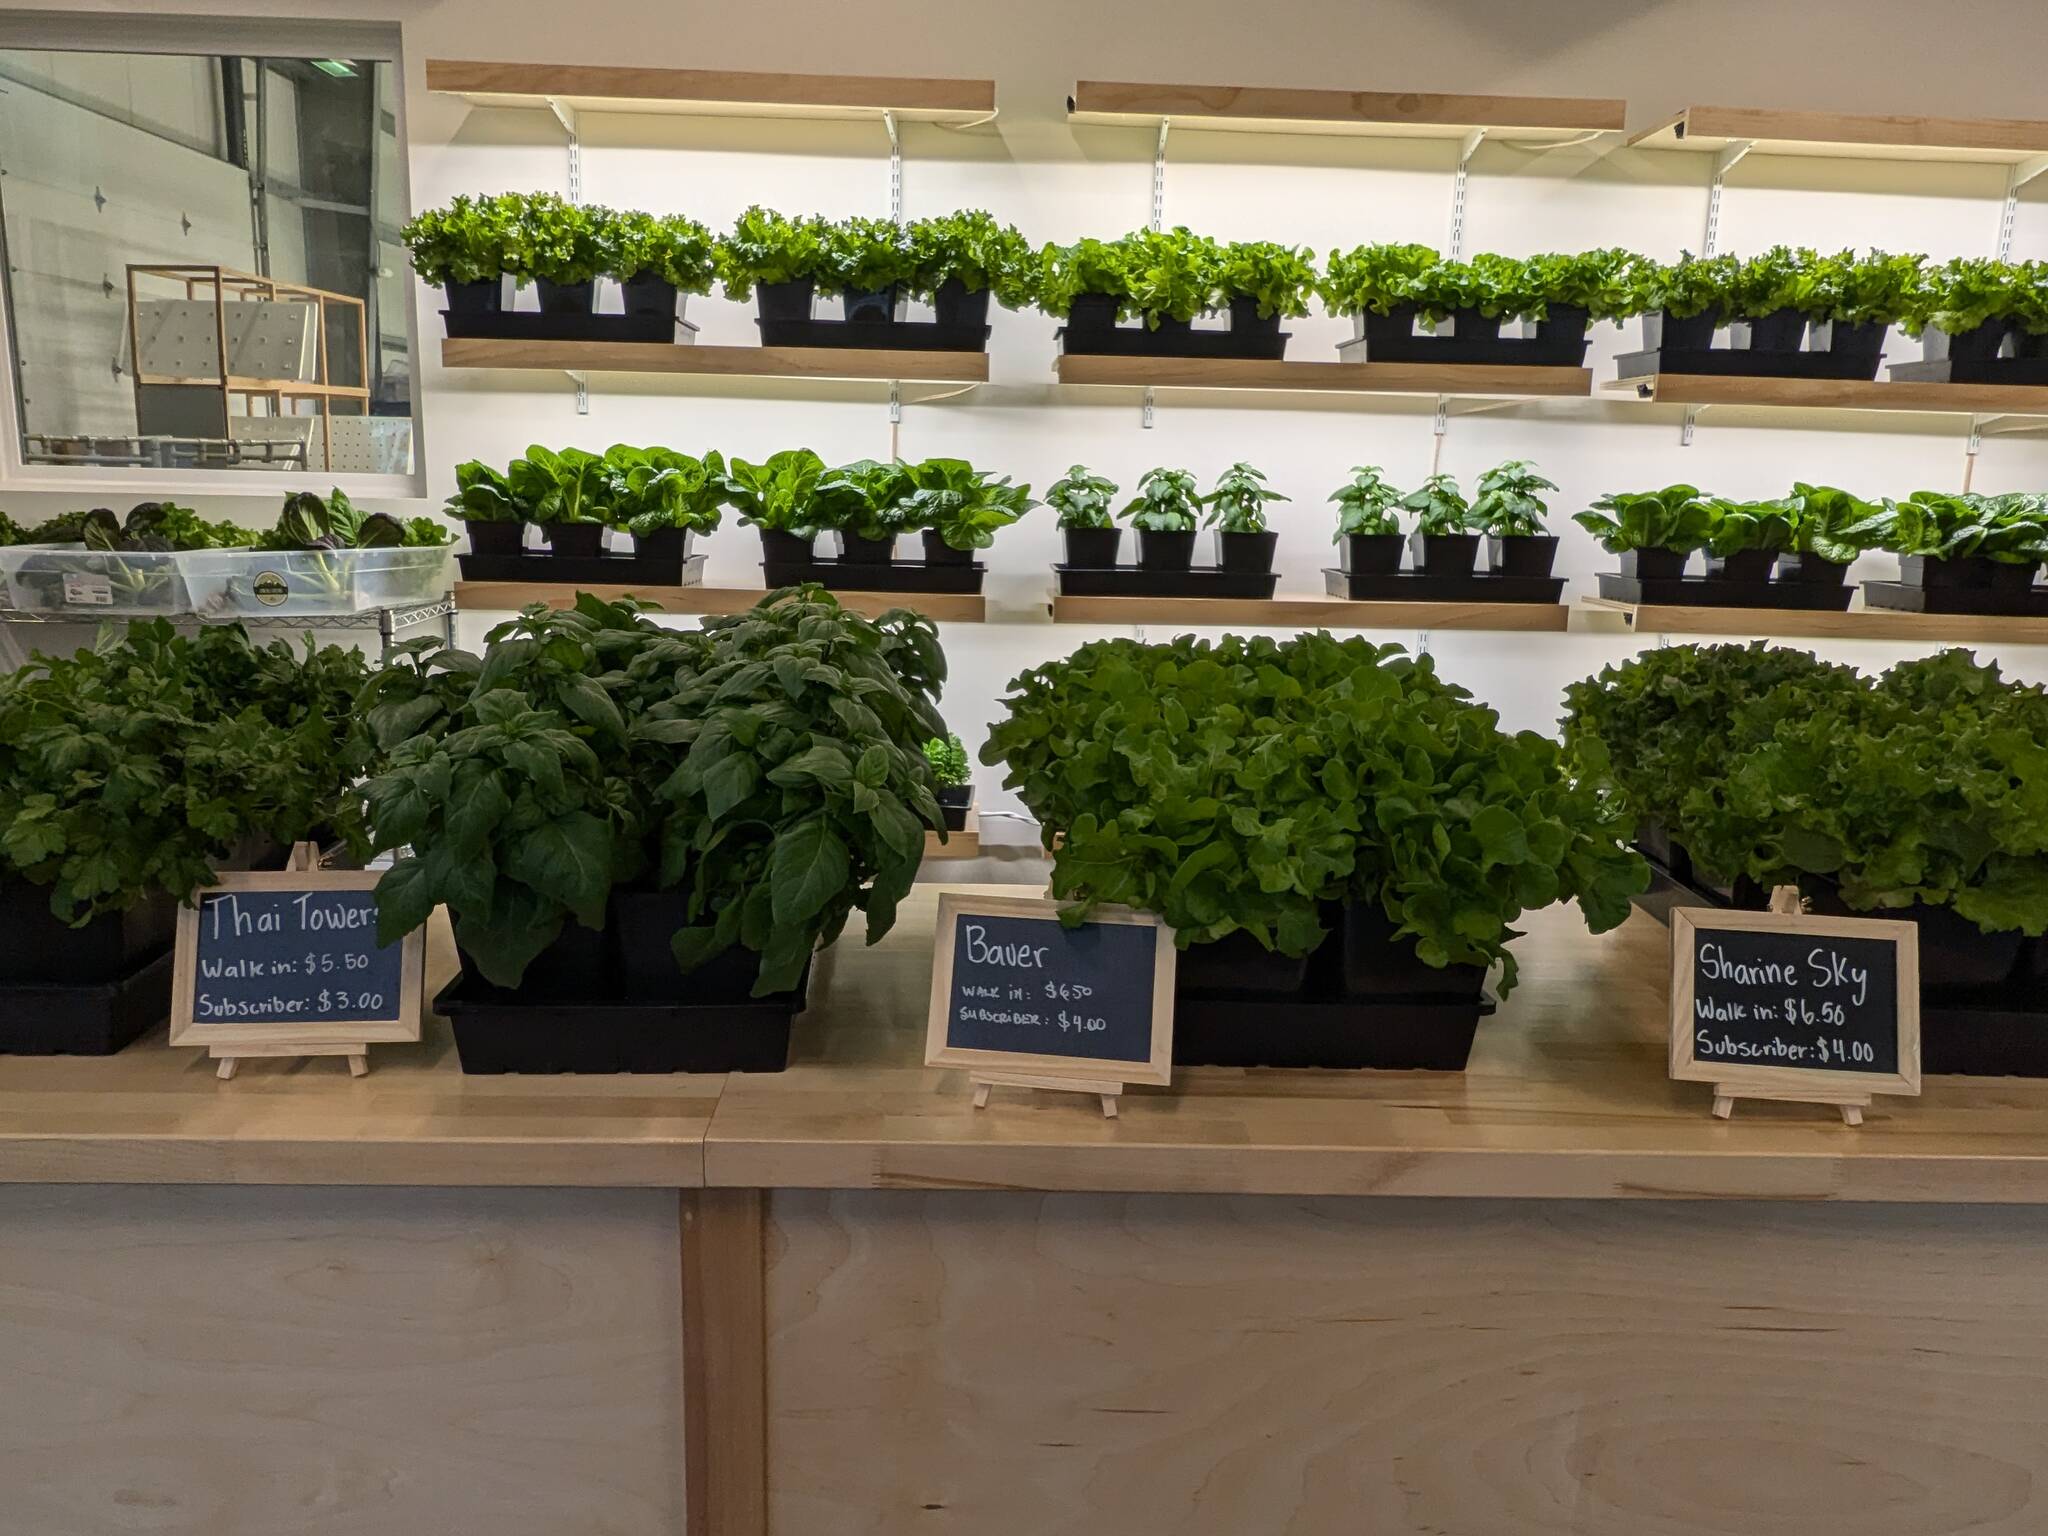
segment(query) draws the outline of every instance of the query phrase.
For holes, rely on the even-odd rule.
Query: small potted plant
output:
[[[1351,480],[1326,498],[1338,506],[1338,523],[1332,540],[1341,546],[1340,562],[1344,571],[1356,574],[1393,574],[1399,570],[1404,541],[1399,524],[1403,494],[1387,483],[1378,467],[1353,466]]]
[[[1047,245],[1040,254],[1037,284],[1039,306],[1047,313],[1066,317],[1062,346],[1070,353],[1114,351],[1122,354],[1184,356],[1202,351],[1192,334],[1192,319],[1217,305],[1221,248],[1208,237],[1178,227],[1167,231],[1139,230],[1110,242],[1087,239],[1070,246]],[[1142,323],[1134,328],[1118,328],[1114,322],[1124,315],[1136,315]],[[1248,355],[1241,337],[1221,355]]]
[[[656,216],[632,210],[614,214],[605,228],[605,271],[621,284],[623,313],[673,322],[681,318],[688,294],[708,294],[715,272],[714,241],[704,225],[683,216]]]
[[[1928,590],[1977,589],[2001,594],[2022,605],[2032,592],[2037,571],[2048,554],[2048,505],[2041,496],[2020,493],[1998,496],[1921,491],[1902,501],[1886,501],[1887,525],[1883,546],[1899,555],[1903,585]]]
[[[1156,467],[1146,472],[1138,483],[1137,494],[1123,509],[1121,517],[1138,531],[1139,568],[1151,571],[1186,571],[1191,567],[1200,503],[1193,473],[1183,470]]]
[[[1641,310],[1643,343],[1647,350],[1672,353],[1707,351],[1711,348],[1715,329],[1729,317],[1732,290],[1741,264],[1734,256],[1695,257],[1686,252],[1676,264],[1647,264],[1642,273],[1636,303]]]
[[[1278,534],[1268,529],[1266,507],[1269,502],[1290,500],[1266,486],[1264,473],[1240,460],[1223,473],[1201,504],[1209,510],[1205,525],[1215,528],[1217,565],[1225,571],[1264,574],[1272,570]]]
[[[456,491],[445,501],[445,509],[464,523],[471,550],[479,555],[506,556],[519,554],[524,546],[526,528],[532,520],[526,507],[516,498],[506,475],[481,461],[471,460],[455,466]]]
[[[1472,518],[1472,509],[1458,489],[1454,477],[1440,473],[1428,477],[1420,487],[1403,498],[1400,507],[1415,514],[1415,530],[1409,537],[1416,571],[1429,577],[1465,577],[1473,574],[1480,538]]]
[[[1890,519],[1883,505],[1867,502],[1840,489],[1797,482],[1787,503],[1792,512],[1791,543],[1778,557],[1774,576],[1780,581],[1835,588],[1845,585],[1849,568],[1864,550],[1876,547],[1889,530]]]
[[[594,310],[595,280],[605,269],[612,215],[608,209],[572,204],[554,194],[542,192],[521,196],[517,229],[508,251],[508,268],[519,282],[534,282],[541,314],[558,316],[587,316]]]
[[[1925,257],[1917,254],[1895,255],[1873,250],[1860,257],[1847,249],[1831,257],[1818,257],[1814,268],[1816,343],[1818,347],[1821,326],[1826,330],[1826,351],[1837,357],[1856,360],[1856,377],[1875,379],[1890,326],[1909,315],[1925,283]]]
[[[911,221],[907,227],[912,267],[909,291],[931,303],[939,326],[971,328],[986,327],[991,299],[1010,309],[1020,309],[1034,302],[1038,269],[1035,253],[1021,232],[980,210],[965,210],[946,215]]]
[[[834,533],[841,561],[851,564],[884,565],[893,562],[896,539],[914,524],[907,503],[912,486],[904,464],[863,459],[825,471],[817,481],[812,514],[817,528]]]
[[[606,523],[608,488],[603,457],[574,447],[555,451],[534,444],[508,467],[506,478],[513,497],[540,526],[552,555],[589,559],[601,555],[609,546],[610,530]]]
[[[1680,580],[1693,552],[1705,548],[1713,532],[1714,512],[1695,485],[1676,484],[1654,492],[1609,494],[1594,502],[1592,510],[1575,514],[1573,520],[1595,536],[1605,550],[1620,556],[1622,577],[1637,580]]]
[[[1949,361],[1952,381],[1996,379],[1991,367],[2006,352],[2019,315],[2038,313],[2040,272],[1993,259],[1958,257],[1927,271],[1902,320],[1908,334],[1921,338],[1926,361]],[[2038,344],[2028,348],[2038,354]]]
[[[1535,472],[1530,462],[1510,459],[1481,475],[1469,515],[1471,524],[1481,530],[1487,538],[1490,570],[1497,575],[1521,578],[1549,578],[1553,567],[1558,539],[1545,531],[1546,504],[1538,493],[1558,490],[1557,485]]]
[[[936,797],[947,831],[965,831],[966,817],[972,805],[974,793],[969,760],[961,739],[950,733],[943,737],[934,737],[923,744],[922,753],[937,783]]]
[[[636,557],[675,572],[678,580],[694,534],[708,534],[718,527],[725,495],[725,463],[715,450],[700,459],[669,449],[613,445],[602,456],[607,521],[612,528],[632,536]]]
[[[1439,321],[1448,318],[1452,310],[1433,301],[1425,307],[1426,282],[1443,259],[1428,245],[1380,243],[1358,247],[1348,252],[1331,251],[1318,290],[1331,314],[1351,316],[1356,337],[1364,340],[1366,357],[1392,361],[1415,360],[1419,355],[1415,343],[1417,320]]]
[[[813,562],[817,529],[815,496],[826,466],[817,454],[806,448],[778,452],[759,465],[735,457],[727,461],[724,486],[725,499],[739,515],[742,523],[758,529],[765,565],[771,568],[809,567]]]
[[[1618,246],[1577,253],[1545,253],[1526,259],[1518,284],[1524,295],[1520,302],[1519,317],[1535,323],[1535,337],[1552,361],[1575,366],[1584,361],[1589,326],[1600,321],[1616,321],[1638,312],[1639,277],[1645,259]]]
[[[450,318],[458,320],[501,313],[508,249],[522,206],[519,198],[504,195],[476,198],[459,194],[444,208],[426,210],[407,222],[401,233],[415,271],[424,282],[443,287]]]
[[[1282,320],[1308,314],[1308,298],[1315,292],[1318,276],[1310,250],[1264,241],[1226,243],[1221,248],[1214,267],[1217,295],[1228,308],[1230,332],[1251,341],[1264,341],[1273,358],[1284,356],[1284,341],[1279,334]]]
[[[904,466],[909,491],[904,501],[906,525],[920,529],[925,562],[929,565],[970,566],[976,551],[991,547],[997,532],[1013,524],[1034,505],[1028,485],[1012,485],[1008,477],[996,479],[961,459],[935,458]]]
[[[1792,549],[1794,512],[1786,501],[1738,501],[1716,498],[1708,503],[1713,518],[1707,545],[1706,575],[1709,580],[1734,585],[1761,585],[1767,582],[1780,555]]]
[[[1751,353],[1780,354],[1800,351],[1811,314],[1825,306],[1825,295],[1816,281],[1817,254],[1813,250],[1780,245],[1740,262],[1729,290],[1729,311],[1747,332],[1747,348]]]
[[[903,296],[917,276],[916,255],[907,229],[891,220],[854,216],[825,225],[823,236],[824,257],[818,276],[820,290],[841,295],[845,321],[863,323],[889,322],[899,318]]]
[[[741,213],[732,231],[717,242],[713,261],[726,298],[743,303],[751,296],[757,299],[759,320],[762,325],[810,321],[819,278],[828,271],[826,222],[815,217],[789,218],[756,205]]]
[[[1077,464],[1047,490],[1046,503],[1055,511],[1064,542],[1066,564],[1083,569],[1106,569],[1116,567],[1122,530],[1113,522],[1112,503],[1119,489],[1116,483]]]

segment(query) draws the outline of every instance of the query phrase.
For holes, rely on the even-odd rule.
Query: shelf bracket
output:
[[[1688,447],[1692,445],[1701,407],[1694,405],[1688,405],[1682,414],[1679,442],[1680,447]]]
[[[580,204],[583,196],[580,133],[574,108],[559,98],[550,95],[545,102],[565,132],[567,155],[567,200],[573,204]]]
[[[899,128],[895,114],[892,110],[883,113],[883,123],[890,143],[889,188],[889,216],[892,222],[901,225],[903,221],[903,163]]]
[[[1163,227],[1164,197],[1167,145],[1171,118],[1161,116],[1152,173],[1150,227],[1155,233]]]
[[[1732,140],[1715,157],[1709,189],[1701,256],[1713,256],[1718,248],[1722,200],[1727,175],[1753,149],[1752,141]]]
[[[1447,255],[1451,260],[1461,259],[1466,231],[1466,213],[1470,163],[1489,130],[1483,126],[1469,131],[1461,141],[1453,182],[1451,216]]]
[[[577,371],[567,371],[566,376],[574,386],[576,412],[580,415],[588,415],[590,410],[588,385],[586,375]]]
[[[2019,192],[2025,185],[2048,171],[2048,155],[2041,155],[2017,162],[2009,167],[2002,207],[1995,252],[1996,260],[2009,261],[2015,229]]]
[[[1156,402],[1154,390],[1150,385],[1143,390],[1141,405],[1141,429],[1150,430],[1155,427],[1155,408]]]

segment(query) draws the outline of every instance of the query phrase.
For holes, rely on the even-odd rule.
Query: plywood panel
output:
[[[1962,1210],[1680,1205],[794,1192],[770,1197],[771,1532],[861,1536],[914,1530],[936,1536],[1324,1536],[1334,1532],[1444,1536],[1940,1536],[2018,1536],[2048,1527],[2048,1214]]]
[[[137,1530],[164,1536],[379,1536],[445,1531],[450,1536],[671,1536],[682,1529],[681,1326],[676,1196],[665,1192],[91,1189],[0,1188],[0,1536],[98,1536]]]

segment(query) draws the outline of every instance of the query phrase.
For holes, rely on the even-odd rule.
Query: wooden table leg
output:
[[[763,1196],[760,1190],[717,1188],[681,1191],[681,1257],[684,1355],[683,1398],[688,1536],[767,1536],[765,1381],[765,1263],[763,1241]]]

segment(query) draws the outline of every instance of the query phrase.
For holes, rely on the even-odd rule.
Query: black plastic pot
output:
[[[1706,574],[1709,579],[1752,584],[1768,580],[1777,557],[1774,551],[1751,549],[1734,552],[1725,556],[1709,556],[1706,561]]]
[[[1236,572],[1271,572],[1279,536],[1276,532],[1227,532],[1219,530],[1216,534],[1217,562],[1220,569]]]
[[[1292,958],[1264,947],[1250,934],[1240,931],[1208,943],[1190,945],[1180,952],[1176,962],[1175,989],[1177,995],[1292,995],[1300,993],[1307,977],[1308,957]]]
[[[443,285],[447,306],[451,314],[469,316],[501,313],[503,308],[503,286],[501,277],[485,281],[465,283],[449,282]]]
[[[1193,530],[1181,531],[1142,530],[1138,531],[1139,568],[1145,570],[1185,570],[1191,566],[1196,535]]]
[[[1551,573],[1559,541],[1555,535],[1536,535],[1532,536],[1487,537],[1490,570],[1498,575],[1522,578],[1548,578]]]
[[[986,287],[970,292],[959,278],[948,278],[938,286],[933,296],[935,319],[940,325],[978,327],[987,325],[991,295]]]
[[[552,999],[590,999],[606,996],[612,989],[610,975],[613,968],[612,946],[607,931],[589,929],[572,919],[565,922],[558,937],[530,962],[519,984],[517,996]],[[458,933],[457,952],[465,976],[494,992],[499,990],[487,982],[473,960],[463,949]]]
[[[1414,567],[1418,572],[1435,577],[1469,575],[1474,572],[1480,540],[1477,534],[1425,534],[1417,532],[1410,536]]]
[[[762,528],[757,530],[762,546],[764,561],[770,564],[809,563],[814,559],[814,538],[784,531]]]
[[[540,527],[552,553],[562,556],[577,557],[592,557],[603,553],[608,543],[608,529],[600,523],[543,523]]]
[[[1928,361],[1947,360],[1956,363],[1971,364],[1991,361],[1999,356],[2006,336],[2013,328],[2013,322],[2005,317],[1985,321],[1967,331],[1950,333],[1930,324],[1922,333],[1923,356]]]
[[[95,985],[116,982],[170,947],[175,932],[176,902],[167,895],[155,895],[122,912],[104,914],[75,929],[49,911],[50,887],[15,878],[0,880],[0,987],[21,984]]]
[[[810,278],[777,283],[761,283],[756,286],[757,312],[761,321],[808,321],[811,317],[815,295],[815,281]]]
[[[1062,530],[1067,565],[1086,568],[1108,568],[1117,565],[1122,529],[1113,528],[1067,528]]]
[[[629,315],[649,315],[673,319],[677,317],[678,293],[675,285],[653,273],[644,271],[621,281],[623,312]]]
[[[935,529],[922,530],[922,544],[924,559],[930,565],[971,565],[975,553],[973,549],[956,549],[949,545]]]
[[[1788,307],[1760,316],[1748,317],[1746,321],[1749,334],[1748,350],[1755,352],[1790,352],[1799,350],[1804,339],[1808,317],[1798,309]]]
[[[966,814],[971,810],[975,787],[971,784],[939,786],[936,792],[936,797],[941,810],[943,823],[948,831],[965,831]]]
[[[2014,356],[2020,358],[2035,359],[2048,358],[2048,332],[2032,333],[2016,327],[2012,332],[2014,343]]]
[[[574,284],[557,284],[545,280],[535,279],[539,310],[542,314],[579,315],[591,313],[594,307],[595,291],[595,279]]]
[[[896,284],[878,290],[843,290],[841,294],[844,317],[848,322],[868,323],[887,322],[895,319],[899,290]]]
[[[497,555],[517,555],[523,548],[528,524],[521,522],[464,520],[464,526],[472,551],[478,554]]]
[[[884,565],[893,561],[896,540],[894,536],[877,539],[864,538],[848,530],[838,530],[835,534],[840,559],[848,564]]]
[[[666,528],[633,538],[635,556],[648,560],[679,566],[689,557],[691,530],[682,528]]]
[[[1643,341],[1645,350],[1672,350],[1705,351],[1710,348],[1720,316],[1712,311],[1685,317],[1674,317],[1664,310],[1641,315]]]
[[[1253,298],[1238,296],[1231,299],[1229,307],[1229,328],[1233,333],[1271,336],[1278,333],[1282,318],[1278,312],[1262,318],[1258,313],[1258,301]]]
[[[1551,303],[1546,306],[1546,318],[1536,324],[1533,339],[1549,359],[1558,365],[1573,366],[1583,363],[1589,342],[1590,313],[1588,307]]]
[[[1950,908],[1921,903],[1878,911],[1850,911],[1831,881],[1818,880],[1801,883],[1814,914],[1912,921],[1919,930],[1919,964],[1923,1000],[1996,995],[2000,1001],[2020,1001],[2017,995],[2008,995],[2028,940],[2018,929],[1988,934]]]
[[[1619,557],[1621,574],[1626,578],[1644,580],[1676,580],[1682,577],[1691,557],[1690,553],[1660,549],[1642,549],[1624,552]]]
[[[19,1055],[107,1056],[115,1054],[163,1021],[169,1015],[175,958],[168,948],[130,972],[85,985],[0,984],[0,1056]]]
[[[1498,340],[1502,322],[1499,316],[1489,317],[1484,315],[1477,309],[1460,308],[1454,311],[1452,317],[1453,334],[1460,341]]]
[[[1991,590],[2014,596],[2024,596],[2032,591],[2040,562],[2019,563],[1992,561],[1993,571],[1989,585]]]
[[[1407,541],[1399,534],[1345,535],[1340,546],[1340,563],[1344,572],[1378,575],[1391,574],[1399,570],[1402,551]]]
[[[1414,939],[1394,937],[1394,924],[1376,904],[1353,902],[1330,914],[1341,931],[1341,969],[1344,992],[1352,998],[1425,997],[1476,1001],[1484,983],[1485,968],[1469,965],[1431,967],[1416,957]]]
[[[672,938],[686,924],[687,896],[682,890],[623,889],[613,892],[606,928],[612,956],[613,984],[606,994],[634,1000],[675,1000],[684,998],[696,1005],[745,1004],[758,975],[759,955],[738,944],[685,976],[674,961]]]
[[[1998,577],[1998,563],[1987,558],[1974,556],[1945,559],[1915,555],[1899,556],[1901,582],[1906,585],[1934,589],[1963,588],[1991,588]]]
[[[1830,322],[1830,339],[1827,351],[1835,355],[1868,358],[1873,371],[1869,376],[1874,378],[1876,365],[1883,353],[1889,330],[1888,323],[1875,321],[1855,323],[1837,320]]]
[[[1068,331],[1099,331],[1113,328],[1117,322],[1120,301],[1115,295],[1097,294],[1080,294],[1073,298],[1065,324]]]
[[[1366,341],[1369,356],[1375,346],[1397,346],[1415,340],[1419,309],[1414,305],[1398,305],[1385,315],[1363,310],[1353,316],[1355,333]]]
[[[1181,319],[1168,315],[1140,314],[1139,324],[1156,338],[1168,343],[1190,335],[1193,329],[1192,319]]]
[[[1778,581],[1823,586],[1838,587],[1846,584],[1850,565],[1826,560],[1815,554],[1780,553],[1776,558],[1775,577]]]

